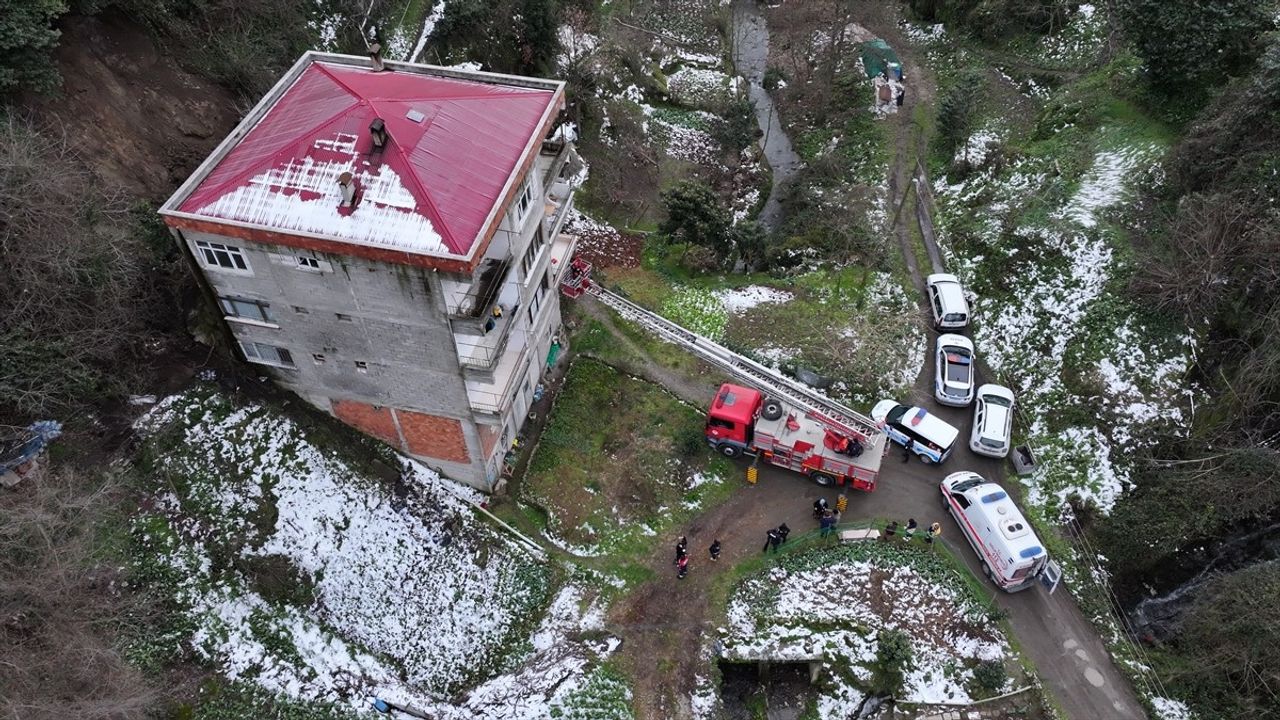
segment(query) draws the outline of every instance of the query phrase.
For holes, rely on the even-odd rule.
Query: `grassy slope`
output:
[[[656,385],[627,376],[600,361],[579,357],[572,366],[521,487],[522,499],[543,508],[549,516],[547,532],[572,546],[603,554],[601,569],[616,571],[628,580],[644,576],[640,565],[663,533],[690,517],[697,509],[726,496],[733,486],[724,480],[728,469],[723,460],[711,455],[703,439],[703,418],[701,410],[686,405]],[[702,484],[691,488],[694,477],[709,478]]]

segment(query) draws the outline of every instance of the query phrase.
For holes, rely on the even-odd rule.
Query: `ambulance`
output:
[[[998,586],[1008,592],[1017,592],[1032,587],[1049,562],[1048,554],[1025,518],[1002,487],[970,471],[949,474],[940,484],[943,502],[982,561],[984,573]]]

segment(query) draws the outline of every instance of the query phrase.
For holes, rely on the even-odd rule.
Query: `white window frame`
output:
[[[533,181],[531,172],[525,179],[520,192],[516,199],[515,205],[517,211],[516,216],[517,220],[516,224],[517,228],[522,226],[533,206]]]
[[[194,240],[195,254],[201,267],[208,270],[233,274],[252,276],[253,272],[252,267],[246,254],[242,247],[217,242],[202,240]],[[225,255],[230,266],[222,265],[219,261],[219,254]]]
[[[249,362],[287,369],[297,369],[289,349],[252,341],[239,340],[239,344],[245,357]]]
[[[247,298],[231,296],[217,296],[225,320],[263,327],[274,328],[280,328],[269,310],[270,305],[264,302]],[[242,314],[238,305],[252,305],[258,309],[258,317]]]
[[[293,255],[295,269],[300,271],[318,274],[322,274],[328,272],[332,272],[332,267],[329,262],[312,256],[304,255]]]
[[[543,228],[539,224],[530,240],[530,245],[526,250],[521,265],[521,273],[526,285],[531,278],[531,270],[538,264],[541,259],[542,249],[546,247],[548,244]]]

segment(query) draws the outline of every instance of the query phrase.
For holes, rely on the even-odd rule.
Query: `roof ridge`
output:
[[[401,145],[392,133],[387,133],[388,144],[393,146],[397,155],[405,166],[406,172],[406,181],[414,187],[430,210],[433,229],[440,235],[445,245],[454,253],[462,252],[453,231],[445,221],[430,192],[414,170],[414,166]],[[366,99],[377,118],[382,118],[382,110],[376,105],[374,100]]]

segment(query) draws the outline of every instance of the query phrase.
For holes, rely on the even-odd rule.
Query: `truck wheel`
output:
[[[821,472],[812,472],[809,476],[815,483],[821,486],[832,486],[835,482],[835,478],[829,474]]]
[[[725,443],[718,446],[718,451],[724,456],[730,458],[736,458],[742,453],[741,448],[731,444]]]
[[[934,461],[929,456],[922,454],[918,454],[920,461],[924,464],[933,464]]]
[[[770,397],[765,400],[761,413],[763,418],[769,420],[777,420],[783,415],[784,409],[782,403],[778,399]]]

